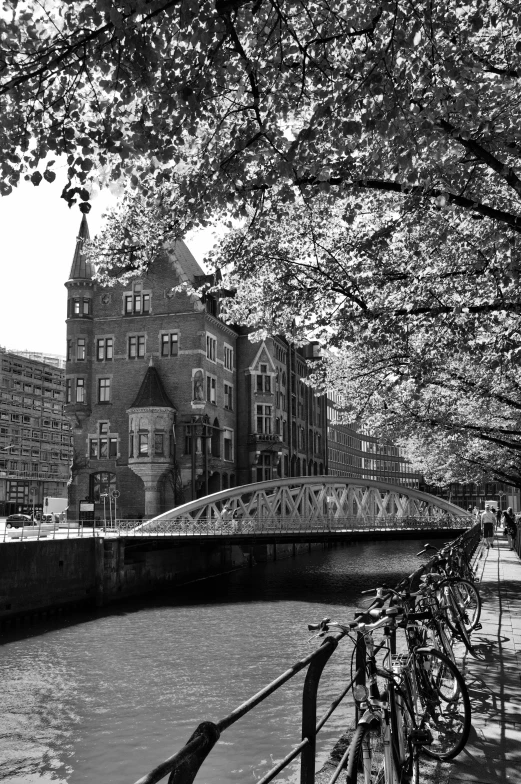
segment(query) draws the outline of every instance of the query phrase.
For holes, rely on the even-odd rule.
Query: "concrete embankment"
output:
[[[256,546],[243,549],[237,545],[208,543],[172,544],[171,540],[140,541],[135,539],[113,539],[100,537],[13,542],[0,543],[0,624],[16,619],[60,610],[68,607],[101,606],[123,599],[148,594],[259,562],[293,557],[316,548],[323,548],[325,544],[285,544]]]

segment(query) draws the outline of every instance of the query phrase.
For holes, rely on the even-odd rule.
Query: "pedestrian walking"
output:
[[[512,506],[510,507],[502,513],[502,523],[504,527],[504,533],[507,537],[509,549],[513,549],[515,538],[516,540],[517,528],[514,512],[513,514]]]
[[[485,510],[481,515],[481,528],[482,536],[488,549],[493,546],[494,528],[496,520],[495,514],[491,511],[490,504],[486,504]]]
[[[502,513],[500,509],[501,508],[498,508],[495,513],[496,515],[496,528],[499,530],[501,523],[502,517]]]

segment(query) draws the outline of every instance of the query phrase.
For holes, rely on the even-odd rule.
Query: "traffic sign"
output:
[[[120,491],[116,489],[111,492],[112,499],[116,499],[120,497]]]

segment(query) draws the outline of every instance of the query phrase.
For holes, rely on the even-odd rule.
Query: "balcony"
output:
[[[248,444],[266,443],[273,444],[281,444],[282,442],[281,436],[279,434],[265,433],[250,433],[248,436]]]

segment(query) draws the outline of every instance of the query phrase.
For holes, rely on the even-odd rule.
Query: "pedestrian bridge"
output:
[[[345,477],[314,476],[278,479],[230,488],[184,504],[136,526],[134,521],[132,533],[146,535],[240,535],[307,532],[332,533],[364,530],[401,529],[418,530],[466,528],[473,522],[472,516],[457,506],[431,495],[407,487],[369,480]]]

